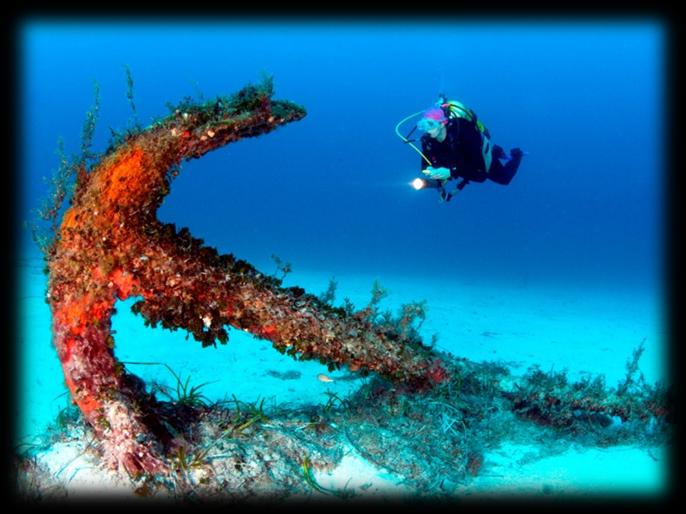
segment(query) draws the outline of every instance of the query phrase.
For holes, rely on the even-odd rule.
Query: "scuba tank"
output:
[[[446,114],[447,118],[462,118],[474,123],[480,132],[488,137],[490,137],[489,131],[473,111],[457,100],[447,100],[444,96],[440,95],[437,104]]]
[[[481,135],[482,145],[481,149],[486,173],[489,170],[492,162],[492,146],[490,142],[490,135],[489,131],[473,111],[457,100],[447,100],[444,95],[439,95],[439,100],[437,104],[445,113],[449,119],[461,118],[474,123]]]

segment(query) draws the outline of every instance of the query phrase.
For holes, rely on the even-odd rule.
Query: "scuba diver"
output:
[[[411,183],[415,189],[434,188],[439,189],[440,201],[447,202],[470,182],[483,182],[488,179],[503,186],[509,184],[518,170],[524,152],[518,148],[511,149],[509,158],[501,146],[491,144],[489,131],[477,117],[475,113],[461,103],[453,100],[448,101],[441,95],[435,106],[426,110],[415,113],[402,120],[396,127],[396,134],[406,143],[410,144],[422,157],[421,171],[425,178],[417,178]],[[422,113],[422,117],[406,137],[402,136],[399,132],[400,125],[409,119]],[[421,137],[421,151],[408,139],[417,128],[424,133]],[[452,179],[460,179],[455,188],[448,193],[446,186]]]

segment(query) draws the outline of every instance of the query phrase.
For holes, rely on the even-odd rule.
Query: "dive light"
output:
[[[436,179],[416,178],[409,184],[416,190],[431,188],[439,188],[443,187],[443,181]]]
[[[425,181],[424,180],[420,178],[415,178],[411,183],[412,187],[416,190],[424,189],[425,185]]]

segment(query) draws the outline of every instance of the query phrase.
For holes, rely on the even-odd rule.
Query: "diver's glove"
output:
[[[430,178],[438,180],[446,180],[450,178],[450,171],[448,168],[442,167],[435,168],[431,166],[424,170],[421,172],[426,175]]]

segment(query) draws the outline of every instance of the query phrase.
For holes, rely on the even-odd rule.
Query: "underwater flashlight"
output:
[[[411,183],[412,187],[416,190],[420,190],[426,186],[426,184],[424,180],[420,178],[415,178]]]
[[[410,184],[415,190],[441,188],[443,187],[445,181],[434,179],[415,178]]]

